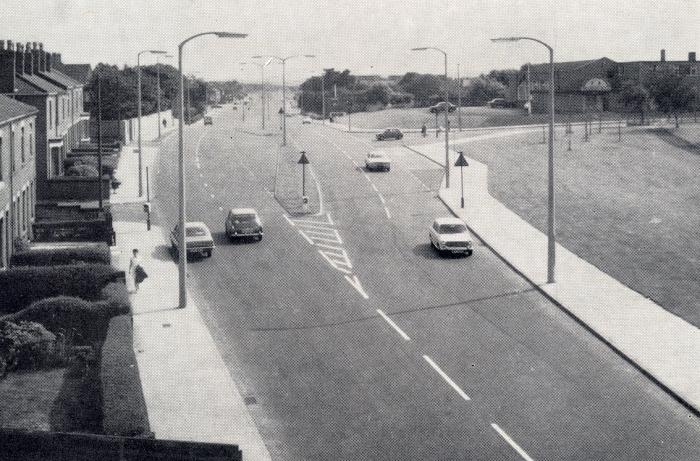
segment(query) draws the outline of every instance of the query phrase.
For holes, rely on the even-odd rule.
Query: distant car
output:
[[[496,98],[487,102],[487,105],[492,108],[504,108],[508,107],[508,105],[507,101],[503,98]]]
[[[448,112],[453,112],[455,111],[457,107],[455,105],[448,102],[442,101],[444,102],[440,102],[435,105],[430,107],[429,110],[430,113],[438,113],[443,112],[445,111],[445,107],[447,107]]]
[[[214,104],[213,106],[212,104],[212,108],[222,108],[222,106],[218,104]]]
[[[199,254],[210,258],[215,247],[211,233],[207,226],[202,222],[188,222],[185,226],[185,236],[187,255]],[[170,233],[171,246],[175,254],[179,254],[179,225],[176,225]]]
[[[403,138],[403,133],[397,128],[387,128],[382,132],[377,134],[375,138],[379,141],[390,139],[395,139],[399,140]]]
[[[260,219],[256,211],[251,208],[235,208],[230,210],[226,218],[225,227],[227,236],[232,240],[239,238],[243,238],[252,237],[262,241],[263,235],[263,227]]]
[[[238,110],[238,106],[234,104],[233,106],[233,110]]]
[[[212,117],[208,116],[204,116],[204,125],[211,125],[213,124],[213,120]]]
[[[436,218],[429,229],[429,236],[431,245],[439,252],[464,253],[469,257],[473,252],[473,241],[463,221],[457,218],[451,217],[445,217],[443,218]]]
[[[312,122],[312,118],[307,116],[302,119],[302,124],[311,124]]]
[[[384,151],[374,151],[369,153],[368,153],[365,159],[365,166],[367,170],[377,171],[380,170],[386,171],[390,171],[391,167],[391,160]]]

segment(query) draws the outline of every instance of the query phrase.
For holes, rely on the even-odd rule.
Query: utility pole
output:
[[[98,108],[97,121],[97,126],[98,134],[97,132],[98,144],[98,194],[99,192],[98,201],[99,210],[103,211],[103,185],[102,142],[102,129],[101,124],[102,120],[101,105],[101,80],[98,73],[97,80],[97,104]]]

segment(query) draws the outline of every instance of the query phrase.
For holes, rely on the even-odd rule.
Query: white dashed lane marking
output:
[[[423,354],[423,357],[440,376],[461,396],[464,400],[469,401],[470,399],[466,393],[436,364],[429,356]]]
[[[380,309],[376,309],[377,313],[406,341],[410,341],[410,337],[394,322]]]
[[[509,435],[499,427],[496,423],[492,423],[491,425],[494,430],[526,461],[534,461],[516,442],[511,439]]]

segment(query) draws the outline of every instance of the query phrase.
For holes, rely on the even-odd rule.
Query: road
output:
[[[289,117],[287,125],[290,145],[308,153],[323,199],[323,213],[317,216],[289,217],[272,196],[279,136],[262,136],[246,133],[257,119],[255,106],[245,121],[227,105],[213,113],[214,125],[204,127],[201,122],[186,129],[186,161],[188,188],[188,220],[208,223],[218,244],[212,258],[190,261],[190,285],[221,352],[274,459],[285,460],[397,459],[600,460],[700,460],[700,427],[695,417],[556,307],[479,242],[472,257],[438,257],[428,245],[427,228],[434,217],[449,214],[435,194],[442,175],[437,166],[391,142],[383,143],[394,160],[391,173],[367,173],[359,168],[367,151],[379,145],[369,135],[349,134],[316,124],[301,125],[299,117]],[[157,217],[167,227],[176,221],[176,137],[163,143],[154,199]],[[229,243],[223,233],[225,209],[241,206],[255,206],[264,221],[265,237],[261,242]]]

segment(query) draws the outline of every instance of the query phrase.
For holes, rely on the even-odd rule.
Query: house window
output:
[[[15,146],[14,131],[10,129],[10,153],[9,151],[10,157],[10,174],[12,174],[15,170],[15,157],[14,152]]]
[[[20,148],[21,158],[21,163],[24,164],[26,160],[25,159],[25,128],[21,126],[21,138],[20,142],[21,142]]]
[[[58,98],[56,101],[55,119],[55,124],[54,126],[58,127],[59,123],[59,117],[58,102]]]
[[[53,125],[52,126],[53,122],[52,107],[53,106],[52,101],[49,100],[48,103],[47,114],[48,112],[47,118],[48,124],[48,128],[51,129]]]
[[[20,217],[22,232],[26,231],[27,223],[27,203],[26,190],[24,190],[21,194],[21,200],[19,204],[21,208],[21,213]]]
[[[4,245],[5,227],[5,223],[4,216],[0,216],[0,269],[5,268],[5,256]]]

